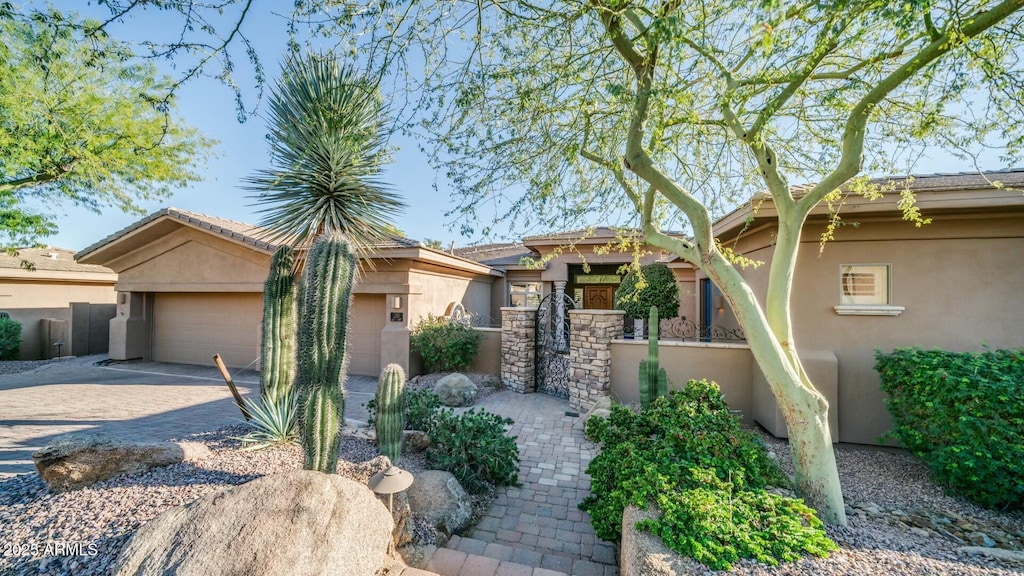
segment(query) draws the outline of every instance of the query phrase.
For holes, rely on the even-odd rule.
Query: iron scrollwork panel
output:
[[[539,303],[535,318],[535,383],[538,391],[564,398],[569,397],[570,364],[568,359],[570,330],[568,311],[575,308],[575,301],[565,294],[551,293]]]

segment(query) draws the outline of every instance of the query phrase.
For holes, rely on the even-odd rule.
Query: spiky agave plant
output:
[[[281,397],[291,392],[295,378],[296,350],[295,346],[296,334],[296,284],[294,280],[294,252],[291,247],[283,245],[272,256],[270,271],[264,286],[264,301],[262,331],[260,394],[265,404],[273,404]]]
[[[348,320],[357,263],[355,254],[346,238],[336,233],[318,238],[310,250],[305,266],[298,336],[299,344],[297,374],[295,388],[299,396],[299,430],[305,456],[304,468],[332,474],[336,470],[341,430],[344,419],[344,394],[343,385],[347,363],[347,338]]]

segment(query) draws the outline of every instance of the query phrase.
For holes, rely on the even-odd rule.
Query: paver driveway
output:
[[[241,416],[216,368],[148,362],[129,362],[100,366],[95,365],[103,356],[90,356],[49,364],[29,372],[0,376],[0,477],[35,471],[30,454],[63,433],[86,430],[100,432],[140,441],[161,441],[215,429],[240,422]],[[352,377],[345,383],[350,401],[346,403],[346,417],[366,419],[362,406],[376,387],[374,378]],[[252,396],[258,387],[258,374],[252,370],[239,372],[231,370],[242,396]]]

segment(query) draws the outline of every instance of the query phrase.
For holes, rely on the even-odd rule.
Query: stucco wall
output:
[[[501,367],[501,341],[502,333],[501,328],[474,328],[482,336],[479,349],[477,354],[470,369],[473,372],[500,375]]]
[[[27,360],[55,356],[57,351],[43,350],[40,342],[39,321],[44,318],[52,318],[71,322],[70,302],[90,302],[100,304],[112,304],[117,300],[112,278],[108,284],[76,284],[64,282],[5,280],[0,283],[0,311],[8,312],[12,318],[22,324],[22,344],[20,350],[20,358]],[[66,346],[61,353],[67,355],[71,353]],[[71,335],[65,335],[63,339],[66,343]]]
[[[749,347],[743,344],[677,342],[659,342],[659,363],[667,371],[671,389],[678,389],[691,379],[707,379],[718,383],[731,409],[742,410],[745,424],[753,424],[752,358]],[[648,341],[616,340],[611,343],[612,363],[612,397],[622,403],[639,401],[639,377],[638,372],[640,360],[648,358]]]
[[[874,366],[874,348],[890,351],[895,347],[916,346],[956,351],[979,350],[983,342],[993,348],[1024,347],[1024,228],[1024,217],[1017,215],[978,217],[953,217],[935,213],[932,224],[919,229],[896,218],[881,220],[861,219],[859,227],[846,226],[837,231],[836,238],[821,250],[817,240],[823,228],[819,222],[807,226],[799,253],[792,300],[795,336],[798,349],[810,345],[819,350],[833,350],[838,361],[838,410],[840,441],[871,444],[891,426]],[[840,316],[833,309],[839,302],[841,264],[891,264],[892,304],[907,307],[900,316]],[[769,262],[774,248],[769,245],[770,229],[765,229],[740,242],[747,256]],[[768,265],[742,272],[762,301],[766,292]]]

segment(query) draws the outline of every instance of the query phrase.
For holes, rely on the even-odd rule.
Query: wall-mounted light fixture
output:
[[[718,296],[716,300],[716,307],[719,312],[724,312],[725,303],[724,298],[723,296]]]
[[[402,297],[400,296],[395,296],[393,300],[393,306],[392,304],[393,309],[398,310],[402,309]]]

